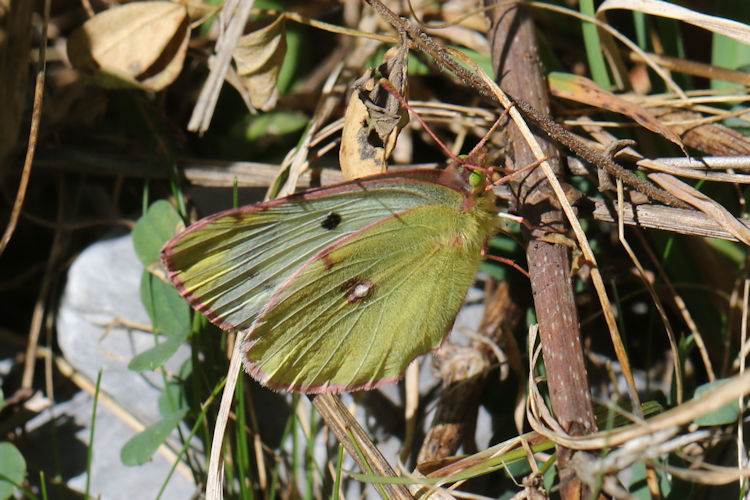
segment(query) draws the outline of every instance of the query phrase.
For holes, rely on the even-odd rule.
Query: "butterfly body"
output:
[[[247,372],[271,388],[313,393],[368,389],[399,379],[413,358],[439,346],[450,329],[481,261],[481,248],[494,231],[496,212],[493,193],[472,188],[455,169],[443,171],[418,170],[374,176],[225,212],[203,219],[172,239],[162,250],[163,260],[176,287],[189,302],[222,329],[241,332]]]

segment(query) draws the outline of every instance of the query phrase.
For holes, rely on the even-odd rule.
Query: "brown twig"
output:
[[[8,224],[0,242],[0,254],[1,256],[11,239],[17,225],[24,202],[30,176],[37,143],[43,99],[46,70],[46,50],[48,27],[50,14],[51,0],[45,0],[41,39],[39,45],[39,59],[35,86],[28,145],[24,165],[15,200]]]
[[[47,304],[53,284],[58,276],[57,269],[63,253],[66,231],[58,227],[55,231],[39,293],[33,311],[27,341],[26,354],[22,378],[21,387],[28,390],[32,388],[36,364],[35,353],[37,349],[45,315],[47,311]],[[64,185],[61,181],[58,185],[58,222],[62,221],[64,213]]]
[[[557,420],[565,431],[574,435],[588,434],[596,429],[580,337],[580,329],[570,273],[569,249],[565,245],[543,242],[544,235],[537,231],[530,231],[526,252],[552,407]],[[532,19],[521,5],[504,5],[491,12],[492,26],[490,32],[492,58],[497,78],[509,92],[533,103],[533,107],[515,102],[525,116],[532,114],[537,118],[545,116],[532,109],[548,110],[549,96],[539,61]],[[563,229],[564,217],[541,169],[535,169],[529,176],[511,188],[517,195],[518,213],[533,223],[559,230]],[[573,450],[558,446],[558,463],[560,474],[562,499],[579,498],[587,489],[568,465]],[[537,160],[516,126],[512,125],[509,130],[513,161],[516,167],[532,163]],[[559,177],[561,170],[556,147],[545,137],[537,135],[536,139],[545,155],[553,158],[549,163]],[[543,124],[555,123],[548,119],[542,119]]]

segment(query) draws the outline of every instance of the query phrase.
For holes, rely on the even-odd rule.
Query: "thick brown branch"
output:
[[[569,250],[565,245],[549,243],[536,238],[543,236],[542,231],[533,231],[528,235],[527,257],[552,406],[555,416],[564,429],[575,435],[586,434],[596,430],[581,342],[579,324],[570,274]],[[549,97],[539,61],[533,21],[521,5],[500,6],[492,11],[491,46],[494,67],[502,88],[528,102],[544,116],[549,112]],[[518,195],[516,201],[519,214],[536,225],[551,229],[561,229],[564,219],[543,172],[538,167],[526,178],[510,188]],[[584,493],[584,485],[566,465],[572,455],[571,450],[558,447],[562,499],[579,498]],[[513,161],[516,168],[534,163],[535,157],[515,126],[511,125],[509,130]],[[537,140],[559,177],[561,173],[558,150],[544,135],[537,134]]]

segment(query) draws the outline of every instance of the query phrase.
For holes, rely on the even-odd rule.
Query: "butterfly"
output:
[[[376,175],[219,213],[198,221],[166,243],[160,255],[177,290],[198,311],[223,330],[239,333],[246,372],[271,389],[310,393],[339,392],[371,389],[400,379],[409,363],[416,357],[440,346],[447,336],[481,262],[483,246],[495,230],[497,212],[494,194],[463,167],[450,167],[444,170],[410,170]]]

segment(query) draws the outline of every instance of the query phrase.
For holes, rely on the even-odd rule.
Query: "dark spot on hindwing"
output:
[[[355,278],[349,280],[340,287],[340,290],[344,295],[348,303],[361,303],[368,299],[373,295],[375,284],[370,280],[366,280]]]
[[[336,228],[340,224],[341,220],[341,216],[334,212],[330,212],[322,222],[321,225],[324,229],[328,230],[332,230]]]

